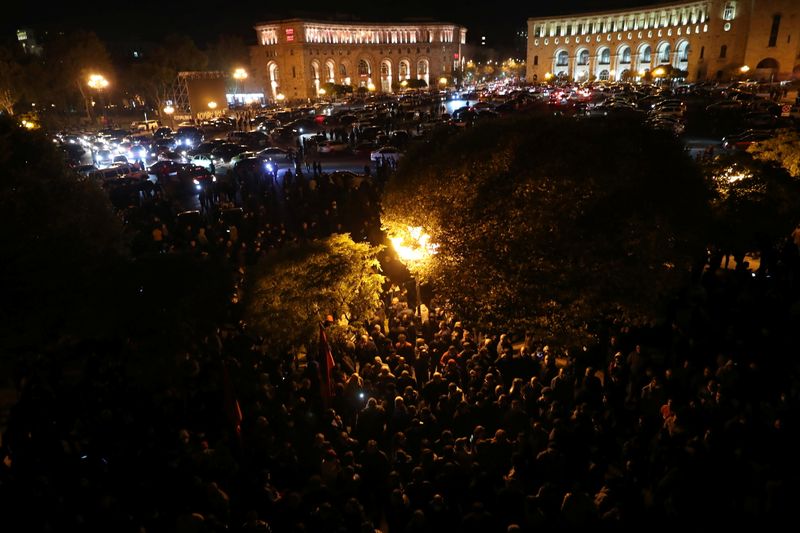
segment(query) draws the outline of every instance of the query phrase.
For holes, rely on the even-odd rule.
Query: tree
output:
[[[22,73],[22,68],[13,56],[12,52],[5,47],[0,46],[0,112],[10,115],[14,114],[13,106],[19,100],[19,94],[18,83]]]
[[[356,243],[347,235],[334,235],[326,239],[287,247],[278,251],[270,261],[260,264],[254,275],[246,296],[246,312],[250,326],[263,335],[272,347],[282,350],[296,349],[304,345],[308,347],[314,343],[318,323],[328,315],[338,318],[343,316],[349,324],[369,319],[379,306],[383,277],[376,257],[381,248],[362,243]]]
[[[774,164],[771,160],[765,161],[754,159],[745,154],[736,154],[718,158],[705,169],[715,192],[712,204],[714,219],[712,240],[721,250],[741,255],[756,248],[765,254],[779,240],[790,234],[800,219],[800,181],[792,177],[786,169]]]
[[[796,178],[800,177],[800,133],[791,129],[780,130],[777,135],[769,139],[751,144],[747,151],[756,159],[761,161],[772,162],[782,167],[792,176]]]
[[[218,37],[216,41],[209,46],[207,51],[208,59],[208,66],[210,69],[223,71],[229,74],[234,68],[245,66],[249,64],[249,50],[240,36],[223,34]]]
[[[93,309],[93,303],[100,297],[97,280],[115,267],[116,259],[121,257],[121,226],[102,190],[89,180],[81,180],[65,167],[62,156],[44,135],[23,130],[12,118],[0,117],[0,242],[0,294],[0,353],[7,354],[36,348],[94,326],[93,313],[107,313],[106,309]]]
[[[703,249],[700,231],[707,216],[707,188],[692,162],[684,154],[680,145],[669,137],[643,127],[637,120],[619,117],[578,122],[568,118],[536,115],[518,119],[503,119],[485,123],[454,137],[445,135],[407,156],[395,177],[388,183],[384,201],[383,223],[391,232],[422,225],[438,248],[429,275],[437,292],[461,315],[485,326],[518,327],[550,335],[582,333],[595,317],[614,316],[640,322],[652,321],[670,290],[681,282]]]
[[[166,37],[162,45],[154,48],[149,56],[144,58],[131,68],[129,84],[132,90],[145,98],[156,110],[160,117],[164,119],[163,110],[168,100],[172,99],[178,72],[204,70],[208,63],[208,58],[196,45],[190,37],[183,35],[173,34]]]
[[[48,99],[68,105],[74,102],[75,97],[79,95],[84,104],[88,119],[92,120],[91,94],[87,84],[89,76],[94,73],[99,73],[110,79],[113,71],[110,55],[104,43],[92,32],[77,31],[58,36],[46,47],[47,52],[45,60],[48,74],[51,78],[50,86],[52,93]]]

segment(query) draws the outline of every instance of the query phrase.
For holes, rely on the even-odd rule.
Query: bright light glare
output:
[[[249,76],[244,68],[236,68],[233,74],[233,77],[238,80],[245,79]]]
[[[430,242],[430,235],[424,232],[422,227],[417,227],[407,226],[407,235],[396,235],[389,238],[400,259],[405,263],[418,263],[427,259],[437,251],[438,245]]]
[[[105,79],[103,75],[97,74],[93,74],[89,76],[88,82],[88,86],[94,89],[101,89],[106,88],[109,84],[108,80]]]

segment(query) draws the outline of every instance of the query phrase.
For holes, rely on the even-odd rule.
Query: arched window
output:
[[[736,1],[728,1],[725,5],[723,13],[723,19],[727,21],[734,20],[736,13]]]
[[[399,75],[401,79],[407,79],[409,76],[409,62],[406,60],[402,60],[399,64]]]
[[[609,71],[607,70],[602,70],[599,74],[599,79],[603,81],[605,81],[609,80]]]
[[[339,66],[339,70],[340,76],[345,77],[347,76],[347,70],[345,65],[344,64],[340,64]]]
[[[677,50],[678,60],[680,62],[688,62],[689,45],[687,41],[682,41],[678,46]]]
[[[631,62],[631,51],[629,47],[627,47],[622,50],[621,57],[621,63],[624,64],[630,64]]]
[[[363,59],[359,61],[358,68],[358,75],[361,76],[369,76],[370,74],[370,67],[368,62],[367,61]]]
[[[608,48],[604,48],[600,53],[599,63],[603,65],[607,65],[610,64],[610,51]]]
[[[650,64],[652,60],[652,51],[650,46],[646,46],[641,49],[640,56],[640,63]]]
[[[585,49],[579,52],[577,65],[588,65],[589,61],[589,51]]]
[[[557,55],[556,66],[567,66],[568,64],[569,57],[568,52],[564,51],[560,51]]]
[[[663,43],[659,46],[658,55],[658,59],[659,63],[670,63],[670,55],[671,51],[669,43]]]

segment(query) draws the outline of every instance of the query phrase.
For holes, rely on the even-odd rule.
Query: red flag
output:
[[[328,406],[333,395],[333,383],[332,372],[335,364],[323,325],[320,322],[319,329],[320,334],[319,343],[319,357],[320,371],[322,375],[320,380],[321,390],[321,394],[324,404]]]
[[[243,417],[240,405],[234,391],[226,363],[223,361],[223,379],[225,411],[231,423],[234,427],[237,435],[241,435],[241,425]]]

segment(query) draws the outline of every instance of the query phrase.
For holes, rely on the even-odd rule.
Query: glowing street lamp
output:
[[[408,80],[407,79],[403,79],[400,83],[400,85],[403,89],[407,88],[408,84]]]
[[[446,85],[448,81],[446,77],[442,77],[438,80],[441,85]]]
[[[248,77],[247,71],[242,67],[234,69],[233,76],[236,81],[234,91],[234,104],[236,104],[236,100],[237,94],[240,89],[240,85],[242,81]]]
[[[550,81],[553,77],[553,74],[550,72],[546,72],[544,77],[546,81]]]
[[[326,90],[324,88],[320,88],[318,91],[318,95],[322,97],[323,96],[326,94]]]
[[[169,117],[171,125],[174,126],[173,120],[172,116],[175,110],[173,106],[169,104],[167,104],[163,109],[162,111]]]
[[[108,80],[103,76],[99,74],[93,74],[89,76],[88,81],[88,86],[94,89],[99,90],[106,88],[109,84]]]
[[[744,65],[739,69],[741,73],[745,74],[750,71],[750,67],[748,65]]]
[[[214,110],[217,108],[218,104],[214,101],[213,100],[208,102],[208,108],[213,111]]]
[[[370,92],[374,92],[376,89],[376,87],[374,83],[370,81],[367,86],[367,88]]]
[[[103,116],[105,122],[107,120],[106,115],[106,109],[103,103],[102,98],[102,90],[108,87],[109,82],[103,75],[99,74],[91,74],[87,81],[87,85],[98,92],[98,97],[101,101],[101,106],[103,110]]]
[[[389,239],[398,257],[414,275],[415,281],[417,308],[418,314],[421,303],[419,279],[433,255],[437,253],[438,245],[430,242],[430,235],[426,233],[422,227],[407,226],[403,229],[399,229],[395,232],[390,234]]]
[[[286,96],[282,93],[278,93],[275,98],[276,98],[277,101],[282,102],[284,101],[285,97]]]
[[[653,71],[653,75],[657,77],[661,77],[665,75],[666,72],[664,68],[662,67],[658,67]]]

